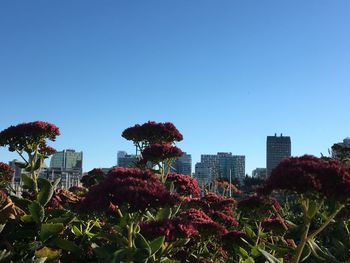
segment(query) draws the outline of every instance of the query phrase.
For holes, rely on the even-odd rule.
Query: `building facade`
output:
[[[215,155],[201,155],[201,159],[200,166],[202,170],[204,166],[210,168],[211,172],[211,180],[220,179],[224,179],[229,180],[231,174],[232,179],[236,178],[240,181],[244,179],[245,173],[245,155],[234,155],[230,152],[219,152]]]
[[[119,167],[123,167],[127,168],[128,167],[132,167],[135,163],[137,160],[137,156],[132,154],[127,154],[127,152],[123,151],[118,151],[117,166]]]
[[[182,156],[176,159],[172,165],[172,171],[178,173],[187,175],[191,175],[192,173],[192,159],[191,155],[184,152]]]
[[[211,182],[214,178],[214,176],[212,168],[210,167],[205,163],[200,162],[195,164],[195,172],[194,176],[198,182],[201,188],[204,188],[205,185]]]
[[[252,173],[252,177],[255,178],[263,179],[263,180],[267,178],[266,168],[257,168],[253,170]]]
[[[71,149],[67,149],[53,154],[50,161],[50,167],[44,168],[40,171],[40,176],[51,180],[55,180],[60,177],[60,183],[58,184],[58,188],[62,188],[67,189],[73,186],[78,186],[80,183],[80,179],[82,175],[83,169],[82,167],[83,163],[83,152],[77,152]]]
[[[271,174],[272,170],[284,159],[291,156],[291,140],[289,136],[283,136],[282,133],[279,137],[275,134],[274,136],[267,136],[266,147],[266,162],[267,176],[268,178]]]

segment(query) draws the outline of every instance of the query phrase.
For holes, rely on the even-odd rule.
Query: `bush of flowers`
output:
[[[350,188],[349,151],[337,145],[332,147],[333,156],[319,158],[308,155],[288,158],[280,163],[265,182],[258,182],[257,187],[244,186],[240,189],[235,185],[221,178],[200,187],[196,179],[189,175],[179,174],[172,171],[172,164],[183,152],[174,144],[182,140],[183,136],[172,123],[149,122],[128,128],[121,134],[124,138],[133,142],[139,155],[132,168],[113,168],[107,174],[100,169],[93,169],[81,178],[81,185],[66,189],[58,189],[59,180],[49,180],[38,175],[45,159],[57,151],[47,144],[61,134],[57,126],[50,123],[38,121],[12,126],[0,132],[0,145],[18,154],[21,159],[14,164],[21,169],[21,193],[12,188],[14,168],[0,161],[0,262],[155,262],[162,263],[239,262],[249,263],[260,262],[349,262],[350,256],[349,206]],[[210,192],[214,188],[219,192]]]

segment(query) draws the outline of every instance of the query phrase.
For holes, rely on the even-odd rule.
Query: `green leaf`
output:
[[[281,263],[281,261],[266,251],[261,249],[259,249],[259,250],[263,256],[267,259],[269,263]]]
[[[38,201],[33,201],[29,206],[29,210],[32,217],[35,222],[39,224],[43,221],[45,213],[44,212],[44,207],[37,202]]]
[[[150,246],[148,242],[140,233],[136,233],[135,236],[135,242],[134,240],[136,248],[140,248],[149,249],[150,251]]]
[[[40,169],[41,165],[43,161],[43,160],[40,156],[36,161],[34,165],[33,170],[35,171],[39,169]]]
[[[64,225],[61,223],[52,223],[48,224],[42,224],[40,232],[40,237],[41,241],[45,241],[50,238],[54,236],[56,236],[64,229]]]
[[[54,189],[49,180],[43,178],[39,178],[38,181],[38,183],[40,190],[37,196],[37,200],[41,205],[45,206],[50,200],[51,199],[54,192]]]
[[[249,257],[249,255],[247,251],[241,247],[239,247],[239,252],[242,257],[245,258]]]
[[[11,199],[15,205],[24,210],[28,211],[28,208],[31,203],[31,201],[27,199],[18,197],[16,196],[11,196]]]
[[[311,219],[315,216],[319,208],[318,204],[319,202],[315,200],[310,200],[309,202],[309,206],[307,212],[307,217]]]
[[[156,218],[158,220],[168,219],[170,218],[172,213],[172,209],[170,207],[166,207],[164,208],[160,208],[157,213]]]
[[[317,258],[321,260],[328,261],[335,261],[336,263],[336,258],[332,255],[321,249],[315,241],[316,240],[308,240],[308,245],[309,245],[313,255]]]
[[[25,174],[21,174],[21,180],[23,188],[31,190],[34,190],[35,184],[34,180],[29,175]]]
[[[250,257],[246,259],[242,262],[245,263],[255,263],[254,259]]]
[[[305,246],[302,253],[300,262],[302,262],[308,258],[310,256],[312,252],[309,246]]]
[[[77,236],[82,236],[83,235],[79,228],[78,227],[74,225],[71,230],[72,232],[73,233]]]
[[[52,245],[65,250],[73,252],[73,253],[77,254],[81,252],[79,246],[77,246],[74,242],[67,240],[59,238],[55,238],[49,243]]]
[[[250,226],[246,225],[245,227],[244,225],[244,230],[247,235],[252,239],[253,239],[257,236],[256,235]]]
[[[151,249],[151,253],[154,254],[161,248],[164,242],[165,238],[166,237],[162,236],[160,237],[159,237],[151,241],[149,245]]]
[[[53,181],[52,185],[54,189],[55,190],[60,182],[61,180],[60,176],[59,178],[57,178]]]
[[[24,169],[30,166],[28,162],[24,163],[26,162],[15,161],[15,165],[20,168],[23,169]]]
[[[33,222],[33,217],[30,215],[23,215],[21,218],[21,220],[24,222],[28,222],[26,223],[30,222]]]

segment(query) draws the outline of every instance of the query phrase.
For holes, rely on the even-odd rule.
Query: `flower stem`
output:
[[[317,236],[315,235],[317,235],[325,229],[328,225],[334,218],[338,213],[345,205],[340,205],[327,219],[317,230],[308,236],[307,240],[311,240]]]

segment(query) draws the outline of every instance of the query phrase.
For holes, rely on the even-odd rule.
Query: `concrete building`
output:
[[[172,171],[178,173],[187,175],[191,175],[192,173],[192,159],[191,155],[184,152],[182,156],[176,159],[172,165]]]
[[[40,172],[40,176],[48,179],[53,180],[60,178],[60,183],[58,184],[58,188],[62,188],[67,189],[73,186],[78,186],[80,183],[80,179],[82,175],[83,152],[77,152],[71,149],[67,149],[60,152],[57,152],[52,155],[50,162],[50,168],[43,168]]]
[[[201,155],[201,163],[205,166],[211,168],[212,180],[221,178],[222,179],[229,179],[231,173],[232,179],[235,178],[239,180],[243,180],[245,173],[245,156],[241,155],[234,155],[230,152],[219,152],[215,155]]]
[[[257,168],[253,170],[252,173],[252,177],[254,178],[265,179],[267,178],[266,173],[266,168]]]
[[[200,186],[201,187],[203,188],[206,184],[210,183],[214,178],[213,169],[210,167],[205,163],[200,162],[195,164],[195,172],[194,176],[197,180]]]
[[[118,151],[117,166],[119,167],[123,167],[127,168],[128,167],[132,167],[133,165],[137,160],[137,156],[132,154],[127,154],[127,152],[123,151]]]
[[[291,156],[291,140],[289,136],[283,136],[282,133],[279,137],[275,134],[274,136],[267,136],[266,147],[266,161],[267,177],[271,176],[271,171],[284,159]]]

